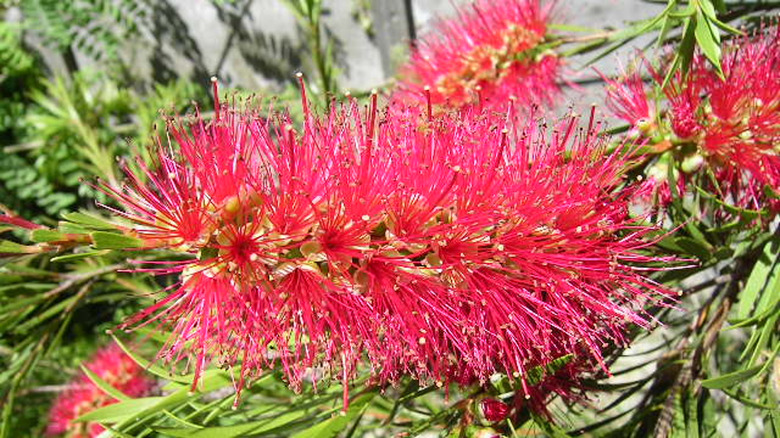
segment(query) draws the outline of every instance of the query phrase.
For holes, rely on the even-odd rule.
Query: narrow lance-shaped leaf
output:
[[[97,231],[90,234],[94,243],[93,245],[95,249],[128,249],[141,248],[144,246],[144,242],[139,239],[124,235],[110,232]]]
[[[756,263],[743,289],[740,294],[738,305],[737,319],[742,320],[748,318],[759,297],[760,292],[765,289],[770,279],[777,277],[780,270],[778,266],[778,256],[780,248],[780,241],[776,238],[765,244],[763,251]]]
[[[721,52],[717,30],[714,34],[708,18],[704,15],[702,11],[698,9],[695,19],[695,28],[694,32],[697,43],[706,57],[710,61],[721,80],[723,77],[723,73],[721,65]]]
[[[746,369],[737,371],[701,381],[703,386],[710,389],[721,389],[730,387],[745,381],[756,375],[764,365],[759,365]]]

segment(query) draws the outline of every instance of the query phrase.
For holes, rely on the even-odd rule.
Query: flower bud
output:
[[[680,168],[684,173],[689,174],[697,172],[703,165],[705,160],[700,154],[694,154],[686,157],[682,162]]]
[[[490,423],[497,423],[506,419],[510,412],[511,407],[505,403],[495,398],[486,398],[481,400],[479,407],[483,417]]]

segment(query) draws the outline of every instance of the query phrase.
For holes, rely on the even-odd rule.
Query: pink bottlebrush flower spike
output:
[[[51,409],[46,434],[50,436],[65,435],[70,438],[82,438],[95,437],[101,434],[105,429],[98,423],[78,423],[73,420],[91,411],[118,402],[113,398],[95,385],[86,374],[80,373],[76,379],[69,384],[69,388],[58,396]],[[114,344],[99,350],[85,366],[116,389],[130,397],[140,397],[149,393],[155,383],[145,375],[145,370],[122,351],[120,347]]]
[[[459,9],[456,18],[441,21],[415,44],[408,63],[401,68],[401,76],[396,98],[403,101],[424,103],[424,90],[428,90],[433,104],[454,107],[477,103],[491,107],[503,109],[511,96],[524,106],[533,103],[550,103],[559,91],[556,82],[561,61],[554,53],[540,50],[547,30],[547,23],[551,6],[542,6],[539,0],[477,0]]]
[[[342,380],[345,388],[361,366],[367,366],[377,383],[391,382],[408,375],[427,383],[484,382],[497,371],[514,377],[537,407],[553,392],[568,393],[564,384],[542,392],[525,381],[528,370],[572,353],[578,359],[566,369],[573,375],[605,368],[601,351],[607,346],[626,342],[623,331],[627,324],[649,325],[643,306],[661,301],[667,293],[645,277],[641,265],[658,261],[644,254],[647,229],[628,218],[627,200],[632,190],[619,191],[627,164],[622,152],[609,153],[595,126],[579,129],[575,118],[563,121],[551,134],[531,120],[525,124],[474,109],[436,115],[404,106],[380,114],[375,93],[365,110],[352,100],[319,117],[310,112],[304,99],[304,123],[298,130],[285,115],[262,116],[254,110],[218,104],[217,117],[208,124],[197,117],[189,127],[171,123],[175,144],[157,148],[157,167],[145,169],[147,183],[131,173],[126,188],[103,187],[125,207],[121,214],[135,223],[127,232],[146,240],[149,247],[164,247],[191,256],[189,263],[174,262],[160,271],[181,273],[178,285],[160,292],[158,302],[128,322],[129,326],[157,321],[173,333],[161,357],[172,360],[188,356],[198,377],[210,362],[242,366],[238,389],[268,368],[280,367],[294,389],[322,374]]]

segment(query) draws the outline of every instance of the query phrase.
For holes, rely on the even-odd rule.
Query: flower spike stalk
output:
[[[577,359],[565,372],[595,372],[605,368],[603,349],[625,343],[624,329],[628,324],[651,325],[651,318],[642,307],[664,300],[667,292],[643,275],[658,259],[648,255],[645,234],[651,230],[628,217],[627,202],[633,189],[623,187],[623,172],[628,166],[623,151],[609,152],[595,125],[583,130],[576,118],[567,118],[551,131],[534,121],[470,109],[451,113],[401,106],[381,112],[374,93],[367,108],[351,100],[319,116],[307,110],[299,129],[285,114],[265,115],[248,106],[219,105],[219,117],[208,123],[198,117],[188,125],[173,120],[168,126],[174,144],[156,147],[156,165],[141,168],[146,181],[128,169],[128,185],[101,188],[125,207],[117,212],[131,221],[125,232],[143,239],[147,248],[166,248],[190,257],[188,262],[150,268],[180,275],[176,286],[160,292],[159,301],[127,322],[127,327],[155,322],[172,332],[161,358],[172,361],[188,356],[198,376],[209,363],[242,366],[238,388],[270,367],[280,369],[294,389],[323,378],[341,379],[345,388],[362,368],[378,383],[392,382],[409,375],[425,384],[487,382],[494,373],[505,373],[517,381],[522,394],[540,407],[551,392],[567,393],[565,379],[549,392],[527,381],[529,371],[572,353]]]

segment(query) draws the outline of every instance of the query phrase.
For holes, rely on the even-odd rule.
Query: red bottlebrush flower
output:
[[[746,37],[724,45],[722,62],[723,78],[720,78],[703,54],[697,53],[687,75],[677,73],[663,92],[668,102],[666,110],[661,112],[677,144],[686,149],[687,161],[681,163],[680,170],[687,173],[694,172],[703,165],[708,166],[718,181],[717,185],[709,178],[702,178],[699,185],[727,202],[745,208],[779,210],[780,204],[764,192],[765,186],[780,192],[780,158],[777,147],[780,142],[780,72],[776,67],[780,61],[780,28],[775,26],[750,37]],[[645,90],[637,87],[636,78],[629,78],[617,87],[621,90],[632,89],[631,98],[624,99],[625,92],[610,92],[611,106],[615,114],[635,126],[640,123],[632,116],[643,103]],[[658,87],[664,80],[662,73],[650,68]],[[663,137],[665,126],[657,127],[648,136]]]
[[[511,409],[509,405],[499,400],[492,398],[486,398],[481,400],[480,404],[480,408],[486,420],[491,423],[496,423],[504,420],[508,416]]]
[[[95,437],[101,434],[105,429],[98,423],[77,423],[73,420],[91,411],[117,402],[114,398],[96,386],[83,372],[78,377],[69,385],[69,389],[59,395],[51,409],[46,433],[50,436],[65,435],[71,438]],[[129,357],[115,344],[98,351],[95,355],[85,366],[102,379],[118,390],[130,397],[140,397],[146,395],[153,386],[154,382],[145,376],[145,370]]]
[[[624,343],[624,325],[649,323],[641,308],[662,298],[665,292],[642,275],[641,264],[657,260],[644,254],[646,229],[628,218],[627,200],[632,190],[618,192],[627,163],[621,150],[610,154],[593,126],[578,130],[576,118],[564,121],[551,135],[533,121],[523,124],[473,109],[427,117],[410,108],[398,108],[379,116],[375,94],[366,112],[352,101],[319,118],[309,112],[304,99],[305,122],[298,131],[285,116],[260,117],[251,111],[219,106],[217,118],[177,137],[180,147],[161,148],[160,163],[172,163],[157,173],[170,176],[140,184],[137,177],[126,191],[106,187],[131,213],[123,214],[138,224],[129,232],[193,257],[164,271],[182,273],[179,285],[161,292],[159,301],[127,323],[160,322],[174,333],[162,356],[171,360],[188,353],[198,377],[210,360],[229,365],[241,363],[242,375],[236,387],[270,367],[280,366],[294,388],[317,374],[310,369],[320,367],[347,383],[364,363],[378,382],[391,382],[408,375],[427,383],[485,381],[497,371],[519,379],[527,394],[538,394],[525,383],[528,370],[572,353],[578,356],[579,369],[593,371],[603,365],[601,350],[607,345]],[[199,200],[203,205],[190,204],[211,232],[185,246],[158,238],[170,229],[168,223],[151,219],[172,216],[182,208],[168,199]],[[241,145],[240,156],[216,173],[212,154]],[[224,177],[227,187],[220,197],[214,192]],[[136,214],[138,204],[149,210]]]
[[[656,116],[654,105],[650,101],[647,93],[645,89],[645,85],[639,72],[635,71],[632,73],[628,74],[620,81],[613,80],[603,75],[602,76],[607,85],[606,92],[606,104],[615,116],[627,122],[635,127],[642,128],[653,123]]]
[[[547,21],[551,6],[541,6],[539,0],[478,0],[458,10],[457,18],[441,21],[426,35],[421,38],[413,49],[409,61],[401,70],[401,80],[396,97],[409,102],[425,102],[427,89],[434,105],[446,104],[452,108],[479,102],[486,106],[501,107],[512,97],[520,100],[520,104],[549,103],[559,91],[556,82],[561,61],[554,53],[541,50],[540,46],[545,37]]]

